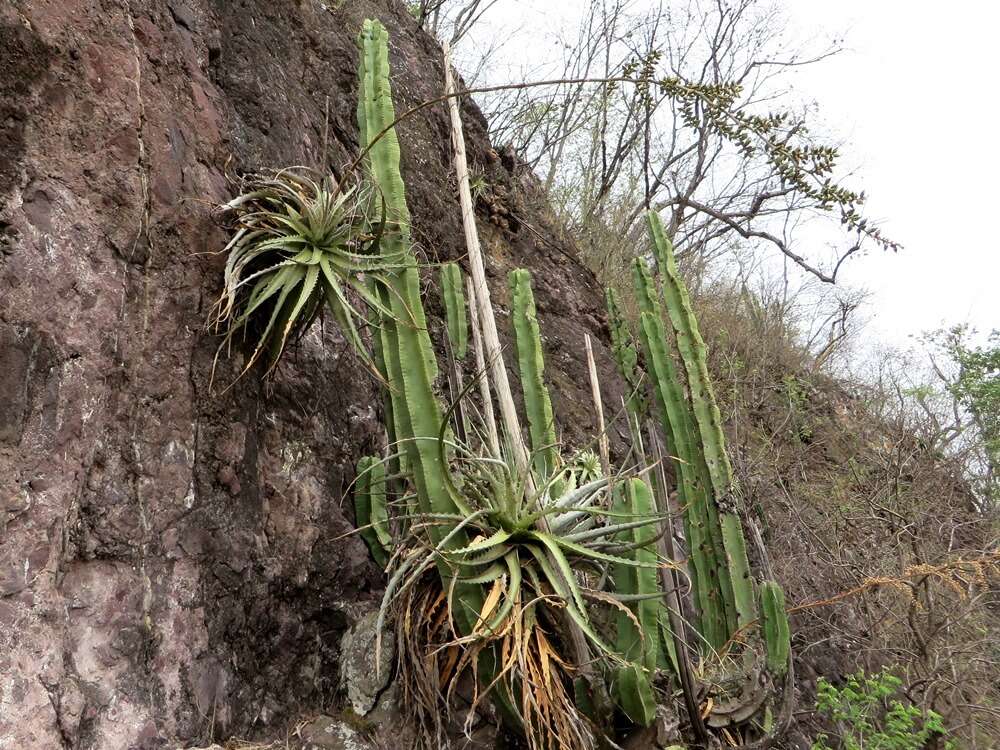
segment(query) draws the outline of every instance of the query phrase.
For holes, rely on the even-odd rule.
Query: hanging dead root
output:
[[[448,748],[448,728],[451,718],[451,708],[446,696],[446,687],[457,678],[455,670],[459,655],[458,646],[447,645],[452,639],[445,592],[441,589],[435,572],[424,576],[420,583],[408,588],[395,609],[396,634],[399,656],[399,675],[403,710],[415,725],[418,748]]]
[[[557,606],[543,596],[519,602],[500,630],[491,634],[482,627],[489,617],[489,597],[480,618],[481,627],[473,636],[458,637],[450,620],[446,594],[435,571],[430,572],[401,596],[395,609],[396,633],[399,647],[402,705],[417,729],[418,747],[429,750],[449,747],[449,727],[455,732],[460,718],[463,733],[469,738],[481,722],[494,715],[490,701],[499,694],[508,696],[520,719],[529,750],[593,750],[596,744],[590,722],[577,708],[571,688],[576,668],[561,651],[561,639],[549,629],[559,620]],[[481,667],[481,657],[490,649],[498,660],[492,679],[487,685]],[[464,717],[455,717],[455,711],[464,711]]]
[[[502,638],[500,644],[501,661],[509,690],[516,684],[520,689],[521,714],[529,747],[533,750],[587,750],[594,747],[594,736],[587,718],[581,714],[567,688],[576,669],[561,656],[534,614],[535,604],[531,604],[512,619],[512,626]]]

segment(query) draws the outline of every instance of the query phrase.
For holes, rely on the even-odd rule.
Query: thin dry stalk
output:
[[[480,392],[490,449],[493,456],[497,457],[501,456],[499,437],[493,407],[492,398],[486,376],[486,362],[479,319],[478,307],[475,295],[475,289],[472,279],[466,278],[467,296],[469,300],[470,321],[476,362],[476,379]]]
[[[611,475],[609,448],[609,443],[606,431],[600,385],[590,337],[588,333],[584,336],[591,390],[598,425],[598,443],[602,469],[606,477]]]
[[[449,46],[444,43],[445,86],[448,99],[454,160],[464,229],[473,286],[473,298],[476,305],[488,362],[502,417],[518,468],[525,476],[529,476],[529,454],[524,441],[502,355],[502,351],[495,321],[476,224],[470,186],[464,139],[457,97],[455,97]]]

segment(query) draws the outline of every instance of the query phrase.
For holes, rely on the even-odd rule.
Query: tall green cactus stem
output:
[[[515,337],[516,351],[535,470],[538,476],[544,480],[552,475],[558,465],[558,451],[553,413],[549,394],[544,382],[544,361],[539,327],[531,284],[531,273],[524,269],[516,269],[508,275],[513,301],[512,319]]]
[[[380,299],[389,306],[395,320],[384,317],[381,321],[382,356],[389,386],[397,440],[404,446],[422,512],[455,513],[459,511],[447,490],[447,471],[437,447],[443,415],[433,389],[437,368],[420,293],[420,281],[416,261],[409,247],[409,216],[399,164],[399,144],[394,130],[388,130],[370,149],[367,160],[372,176],[384,200],[387,226],[381,241],[406,248],[404,264],[387,278],[389,287],[379,289]],[[362,142],[369,143],[395,119],[389,80],[387,33],[379,21],[365,20],[359,39],[361,51],[359,71],[360,84],[358,118]],[[482,587],[458,581],[455,586],[456,606],[453,613],[460,628],[465,632],[472,632],[483,604]],[[434,543],[440,543],[448,534],[448,528],[433,526],[428,529]],[[449,548],[458,549],[468,544],[462,533],[450,537]],[[455,573],[441,560],[439,568],[446,586]]]
[[[653,567],[639,567],[617,564],[612,567],[616,592],[622,595],[652,597],[631,602],[628,606],[632,614],[617,612],[617,650],[629,663],[620,668],[617,675],[617,693],[619,705],[632,722],[645,726],[650,725],[655,717],[656,700],[652,685],[652,678],[656,668],[666,664],[662,650],[661,630],[666,614],[662,597],[655,596],[660,590],[657,570]],[[648,539],[648,544],[637,547],[632,553],[632,559],[644,565],[655,565],[657,561],[655,542],[650,533],[655,513],[653,498],[648,485],[640,479],[632,478],[618,488],[612,508],[613,512],[637,519],[644,516],[651,519],[651,525],[619,533],[618,539],[621,543],[632,545]]]
[[[446,327],[452,354],[456,360],[464,360],[466,356],[468,347],[468,326],[464,290],[465,283],[461,269],[456,263],[447,263],[441,266],[440,273],[441,286],[446,318]]]
[[[467,421],[465,404],[461,396],[464,390],[462,373],[460,363],[466,356],[468,348],[468,321],[466,315],[465,295],[464,290],[465,284],[462,272],[457,263],[445,263],[440,268],[440,281],[445,317],[448,346],[447,367],[448,384],[454,411],[454,426],[461,441],[468,440],[469,426]]]
[[[667,336],[663,316],[653,282],[644,263],[637,258],[633,267],[633,277],[640,310],[640,339],[644,347],[647,364],[678,481],[681,504],[684,508],[684,525],[692,562],[690,569],[697,608],[700,616],[699,629],[709,644],[716,648],[721,647],[732,633],[728,615],[732,595],[725,569],[721,547],[714,544],[709,512],[710,500],[707,487],[698,473],[698,448],[692,437],[693,429],[687,403],[667,342]]]
[[[386,226],[381,242],[397,243],[406,249],[404,266],[389,276],[388,286],[379,286],[380,299],[394,315],[381,319],[382,350],[398,440],[405,448],[421,512],[454,513],[459,511],[446,488],[448,467],[442,462],[438,444],[443,416],[432,387],[438,368],[426,325],[417,265],[410,246],[410,222],[399,165],[399,145],[394,129],[390,129],[374,144],[373,139],[395,121],[389,79],[387,32],[379,22],[365,19],[359,39],[360,54],[358,119],[361,142],[371,145],[366,162],[386,204]],[[455,572],[440,559],[438,566],[444,589],[452,591],[452,616],[461,633],[473,633],[486,600],[481,586],[455,578]],[[429,526],[428,533],[437,546],[447,538],[446,550],[467,547],[467,536],[440,526]],[[493,649],[485,649],[477,660],[481,683],[492,684],[499,670]],[[505,721],[516,727],[520,718],[509,693],[496,686],[494,696]]]
[[[388,77],[388,61],[387,32],[379,22],[365,19],[359,38],[359,94],[357,112],[361,143],[366,145],[387,125],[395,119]],[[365,161],[383,200],[388,228],[381,241],[390,244],[394,249],[407,248],[409,244],[409,213],[405,198],[403,181],[398,169],[399,155],[398,139],[394,129],[382,137],[372,148]],[[385,383],[398,383],[398,367],[393,367],[397,357],[396,349],[395,322],[383,315],[379,322],[379,330],[374,339],[375,363]],[[397,444],[410,436],[400,389],[389,386],[384,399],[386,422],[391,453],[396,452]],[[372,279],[372,290],[384,307],[390,309],[394,295],[388,288]],[[405,473],[407,466],[407,453],[404,449],[395,467]]]
[[[790,632],[783,591],[779,584],[773,581],[766,581],[760,585],[760,617],[767,655],[767,668],[772,675],[781,676],[787,671],[790,654]]]
[[[367,456],[359,460],[357,467],[358,474],[355,485],[355,511],[356,521],[362,537],[377,563],[384,568],[389,558],[387,551],[392,541],[388,526],[388,519],[386,503],[385,470],[382,461],[375,457]]]
[[[628,410],[635,420],[641,421],[645,411],[645,405],[641,385],[641,375],[638,365],[638,356],[633,337],[623,316],[618,296],[614,288],[608,286],[605,297],[612,343],[612,350],[619,372],[622,376],[628,389],[626,404]]]
[[[389,463],[390,473],[396,477],[405,475],[408,469],[405,452],[398,443],[399,435],[406,433],[400,424],[402,418],[399,405],[395,404],[396,394],[393,389],[387,387],[382,389],[382,399],[389,452],[393,457]],[[373,335],[373,361],[384,385],[389,383],[389,371],[385,353],[390,348],[388,331],[386,329],[391,323],[380,319],[378,328]],[[372,277],[368,282],[369,289],[388,310],[391,304],[387,289]],[[398,478],[390,481],[390,487],[395,493],[398,483]]]
[[[367,145],[396,119],[389,80],[388,33],[379,21],[365,19],[359,38],[361,53],[359,64],[360,90],[357,111],[357,116],[362,144]],[[410,217],[404,194],[404,183],[398,167],[400,154],[398,138],[394,128],[384,134],[372,147],[366,160],[386,207],[386,219],[393,225],[402,241],[409,245],[410,229]]]
[[[720,414],[708,374],[706,348],[699,331],[686,286],[678,271],[671,244],[667,238],[658,215],[652,211],[646,213],[650,234],[660,268],[663,295],[687,378],[691,404],[714,497],[715,509],[718,513],[737,614],[739,628],[749,624],[755,617],[754,593],[741,523],[734,506],[735,489],[731,466],[726,452]]]

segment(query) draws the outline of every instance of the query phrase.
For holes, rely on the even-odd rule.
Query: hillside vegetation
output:
[[[81,750],[499,748],[550,750],[720,748],[994,748],[1000,735],[1000,551],[997,547],[998,350],[995,336],[978,345],[961,327],[929,336],[920,363],[888,357],[866,378],[852,356],[860,298],[835,284],[842,262],[899,247],[865,215],[864,198],[841,173],[839,150],[813,133],[808,110],[783,104],[780,30],[763,2],[679,3],[650,8],[593,0],[557,77],[472,90],[447,66],[440,39],[462,50],[489,1],[131,0],[90,5],[13,0],[0,12],[0,747]],[[833,250],[808,252],[782,229],[807,219],[825,223]]]

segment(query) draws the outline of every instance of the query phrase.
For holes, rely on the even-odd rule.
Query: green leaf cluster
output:
[[[867,675],[862,671],[849,676],[840,688],[821,677],[817,685],[817,711],[831,720],[839,727],[839,736],[821,733],[812,744],[812,750],[923,750],[932,740],[946,738],[947,732],[940,715],[931,710],[923,710],[899,697],[901,681],[886,669],[873,675]],[[949,750],[957,747],[953,741],[944,739],[942,747]]]
[[[254,348],[242,372],[247,371],[265,354],[271,371],[289,341],[301,336],[324,308],[329,309],[347,339],[366,362],[371,362],[359,333],[359,323],[368,319],[351,302],[352,293],[378,312],[387,312],[380,300],[370,293],[367,280],[380,278],[396,269],[404,259],[402,249],[381,243],[382,225],[373,219],[375,196],[369,187],[344,190],[329,176],[321,176],[305,168],[290,168],[267,174],[248,175],[243,181],[243,192],[220,208],[234,216],[233,237],[223,250],[227,254],[223,291],[213,310],[213,325],[225,335],[219,351],[247,339]]]

